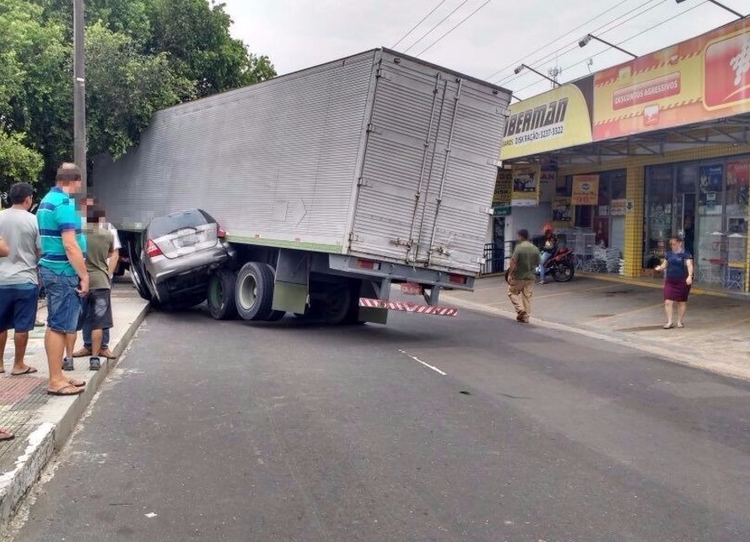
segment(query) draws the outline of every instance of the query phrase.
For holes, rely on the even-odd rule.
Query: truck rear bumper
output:
[[[453,274],[446,272],[394,263],[371,260],[349,256],[329,255],[328,264],[331,270],[351,275],[357,275],[388,280],[393,283],[406,282],[415,283],[425,286],[439,286],[446,289],[473,290],[475,277],[470,275],[457,273]]]

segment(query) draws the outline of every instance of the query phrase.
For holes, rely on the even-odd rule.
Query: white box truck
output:
[[[285,313],[303,314],[316,309],[328,322],[386,322],[388,309],[454,316],[455,310],[438,306],[440,288],[472,289],[481,264],[501,145],[511,93],[502,88],[387,49],[376,49],[246,87],[158,111],[136,147],[115,161],[103,156],[94,161],[92,187],[130,251],[132,273],[144,247],[139,235],[150,219],[186,208],[202,208],[219,221],[236,253],[233,264],[208,278],[207,295],[213,316],[221,318],[269,319]],[[391,301],[389,295],[393,284],[425,298],[425,303]]]

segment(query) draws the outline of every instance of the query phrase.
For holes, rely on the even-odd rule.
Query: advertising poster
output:
[[[539,194],[541,174],[541,166],[537,165],[521,165],[512,167],[512,179],[513,181],[511,206],[537,206],[539,201]]]
[[[728,203],[736,206],[731,212],[740,212],[748,206],[748,200],[750,188],[750,161],[738,161],[726,163],[727,191]],[[730,212],[729,205],[726,211]]]
[[[611,203],[609,210],[610,212],[610,216],[614,217],[621,216],[625,216],[628,212],[628,199],[613,199]]]
[[[572,205],[577,206],[598,205],[599,199],[598,195],[599,189],[599,175],[577,175],[573,177],[572,196]]]
[[[593,140],[598,141],[745,113],[750,111],[750,71],[747,64],[750,59],[750,20],[743,19],[697,37],[594,74]]]
[[[540,203],[551,203],[552,199],[556,194],[557,172],[552,170],[542,170],[541,175],[540,195],[539,198]]]
[[[510,210],[513,188],[513,175],[511,170],[507,169],[499,169],[497,175],[492,207],[494,216],[509,216]]]
[[[703,166],[700,168],[699,181],[699,186],[700,206],[707,210],[710,210],[715,208],[722,191],[723,185],[723,166],[719,165],[713,166]]]
[[[570,198],[564,197],[557,197],[552,200],[552,212],[553,226],[556,228],[566,228],[571,226],[572,222],[573,212]]]

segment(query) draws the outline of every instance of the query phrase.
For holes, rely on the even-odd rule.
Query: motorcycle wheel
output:
[[[573,279],[575,272],[574,266],[568,261],[562,261],[557,263],[552,272],[553,279],[558,282],[568,282]]]

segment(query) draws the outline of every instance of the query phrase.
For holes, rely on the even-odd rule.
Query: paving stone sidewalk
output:
[[[662,329],[666,319],[663,308],[662,291],[658,283],[637,284],[612,278],[604,279],[584,274],[567,283],[552,283],[535,286],[532,304],[532,325],[568,331],[631,346],[671,360],[734,377],[750,379],[750,299],[702,293],[691,293],[684,329]],[[507,295],[507,286],[502,276],[479,279],[474,292],[449,291],[443,294],[441,303],[480,311],[509,318],[515,317]]]
[[[76,358],[76,371],[65,374],[87,381],[86,392],[78,397],[54,397],[46,394],[48,373],[44,342],[46,327],[37,327],[31,332],[26,355],[26,364],[38,368],[38,373],[20,376],[11,376],[14,352],[12,330],[9,334],[4,356],[5,373],[0,375],[0,427],[15,434],[16,438],[11,441],[0,442],[0,524],[7,522],[22,497],[36,480],[51,457],[65,442],[110,369],[116,362],[103,363],[102,369],[98,372],[88,371],[88,358]],[[111,331],[110,350],[120,356],[147,313],[147,304],[137,294],[129,283],[121,280],[116,284],[112,292],[114,327]],[[41,302],[38,310],[37,319],[46,323],[46,304]],[[82,344],[79,333],[78,348]]]

